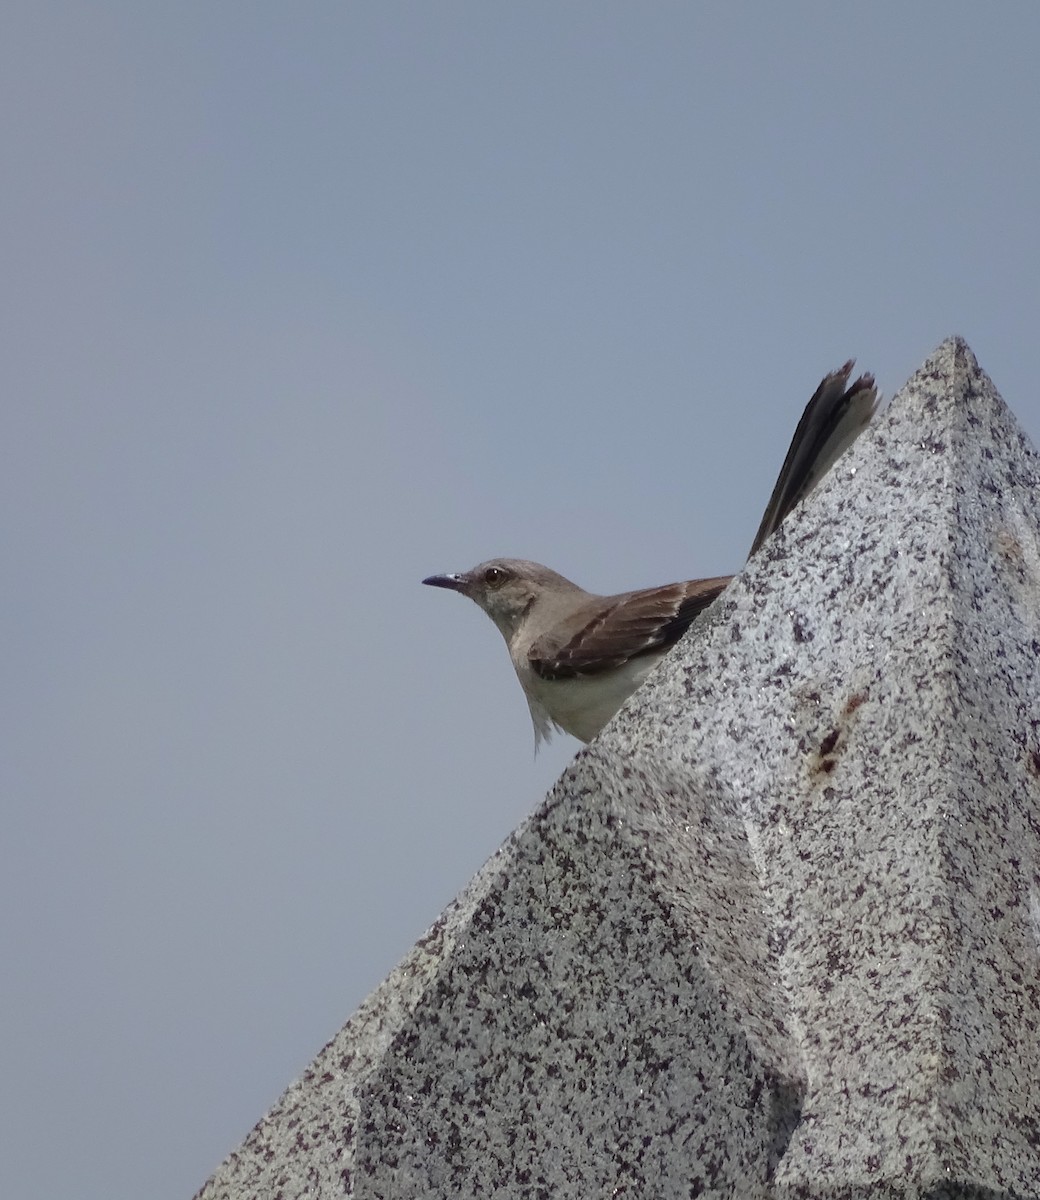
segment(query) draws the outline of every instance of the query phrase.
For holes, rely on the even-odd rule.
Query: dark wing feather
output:
[[[731,576],[679,583],[605,598],[596,613],[561,646],[545,639],[532,645],[528,657],[533,670],[543,678],[551,680],[596,674],[616,668],[636,657],[670,647],[682,636],[697,615],[711,603],[729,583]]]
[[[874,377],[865,373],[846,388],[854,363],[850,360],[839,370],[831,373],[824,378],[803,412],[750,552],[752,556],[790,512],[812,490],[833,464],[870,422],[878,401]]]

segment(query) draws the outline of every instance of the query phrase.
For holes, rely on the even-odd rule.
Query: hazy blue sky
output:
[[[803,405],[823,373],[854,354],[890,395],[946,334],[963,333],[1035,441],[1040,435],[1035,359],[1040,311],[1040,4],[294,3],[75,4],[9,0],[0,24],[3,113],[0,535],[4,568],[0,879],[0,1195],[21,1200],[188,1198],[552,783],[578,745],[564,737],[534,761],[531,723],[497,631],[472,605],[418,581],[498,554],[537,557],[594,590],[611,591],[739,567]]]

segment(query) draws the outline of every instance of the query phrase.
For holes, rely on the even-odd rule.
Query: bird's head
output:
[[[470,598],[486,612],[509,642],[528,615],[548,596],[556,597],[581,590],[574,584],[549,568],[527,560],[500,558],[483,562],[465,573],[434,575],[423,580],[423,584],[454,590]]]

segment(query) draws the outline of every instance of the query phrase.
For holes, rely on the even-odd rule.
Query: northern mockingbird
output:
[[[537,745],[552,735],[554,727],[587,742],[593,739],[695,619],[726,587],[733,576],[699,579],[609,596],[589,593],[551,569],[527,560],[500,558],[481,563],[468,572],[429,576],[423,584],[455,590],[475,601],[490,617],[503,635],[530,709]],[[868,425],[879,402],[873,376],[865,373],[849,385],[853,360],[825,377],[809,402],[798,425],[749,555],[753,554]]]

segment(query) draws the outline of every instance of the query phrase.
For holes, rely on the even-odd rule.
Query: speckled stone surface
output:
[[[205,1200],[314,1197],[804,1197],[1040,1196],[1040,461],[965,345],[954,339],[940,347],[804,507],[792,517],[449,910],[203,1188]]]

